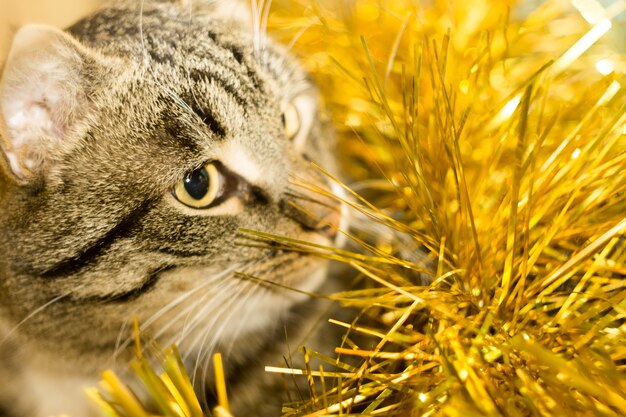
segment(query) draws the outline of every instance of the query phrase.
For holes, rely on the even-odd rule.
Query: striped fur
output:
[[[274,340],[284,339],[284,325],[302,322],[315,308],[300,294],[235,277],[237,271],[307,291],[316,291],[325,280],[326,263],[317,258],[250,245],[237,230],[244,227],[328,245],[332,240],[291,204],[292,200],[325,218],[338,209],[333,202],[319,203],[320,197],[306,198],[288,181],[293,174],[328,187],[327,182],[307,161],[313,159],[331,171],[335,168],[331,153],[333,137],[327,124],[319,120],[317,91],[286,50],[270,42],[255,42],[255,34],[226,7],[198,2],[117,1],[45,41],[59,77],[51,87],[65,108],[45,110],[62,116],[62,134],[54,140],[33,136],[31,172],[16,169],[10,144],[4,147],[7,159],[0,200],[0,404],[16,415],[43,416],[69,411],[84,416],[81,386],[93,384],[102,368],[125,369],[130,356],[130,323],[136,313],[144,330],[163,345],[178,342],[200,392],[207,382],[207,358],[218,349],[225,353],[232,370],[247,368],[257,375],[264,364],[254,360],[279,362],[285,348]],[[219,161],[247,186],[225,207],[201,211],[182,206],[172,196],[172,188],[190,171],[209,161]],[[267,402],[265,412],[277,412],[278,398],[260,400],[272,384],[265,375],[256,383],[232,381],[234,406],[237,416],[254,415]],[[303,96],[313,119],[299,148],[284,135],[281,117],[285,102]],[[37,77],[44,62],[11,63],[5,68],[4,99],[10,101],[21,75]],[[18,136],[6,119],[5,143]],[[73,410],[63,410],[63,404],[77,404]]]

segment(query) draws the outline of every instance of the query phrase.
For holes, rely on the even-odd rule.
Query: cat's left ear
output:
[[[92,83],[88,79],[95,60],[93,54],[68,34],[52,27],[37,25],[27,25],[18,31],[14,38],[5,67],[0,87],[0,108],[7,134],[1,147],[11,170],[19,180],[26,180],[41,173],[51,162],[50,155],[55,148],[62,146],[67,135],[85,115],[88,109],[88,98]]]

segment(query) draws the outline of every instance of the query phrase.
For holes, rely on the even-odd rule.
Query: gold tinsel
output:
[[[352,237],[364,247],[360,255],[337,251],[324,255],[350,263],[366,280],[364,288],[336,295],[343,304],[363,310],[353,323],[332,322],[348,329],[332,360],[309,350],[306,355],[329,364],[318,369],[267,368],[272,372],[309,376],[311,399],[284,405],[284,415],[360,414],[365,415],[525,416],[622,415],[626,409],[626,120],[626,1],[565,1],[392,1],[356,0],[352,2],[275,0],[269,15],[269,32],[294,51],[316,79],[339,133],[339,144],[352,198],[346,201],[359,214]],[[344,358],[362,358],[356,366]]]

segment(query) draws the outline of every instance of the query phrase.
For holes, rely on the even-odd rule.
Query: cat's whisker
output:
[[[209,293],[200,295],[196,301],[191,305],[187,307],[173,318],[159,330],[158,334],[155,339],[160,339],[173,325],[178,324],[179,320],[184,316],[184,323],[180,331],[175,333],[167,339],[166,345],[172,345],[181,346],[184,339],[182,333],[190,333],[202,322],[198,317],[203,315],[202,312],[209,312],[214,306],[207,302],[216,292],[211,292]],[[204,303],[208,303],[206,305],[198,310],[198,307]],[[221,289],[228,286],[224,284]]]
[[[253,308],[248,308],[247,312],[243,318],[239,321],[239,325],[234,332],[234,334],[228,346],[225,350],[225,352],[230,352],[238,339],[239,341],[239,336],[242,330],[244,325],[248,320],[253,313],[257,310]],[[262,298],[257,300],[256,299],[256,303],[263,305],[265,300],[273,293],[263,286],[260,281],[256,281],[254,291],[262,294]]]
[[[201,323],[205,324],[204,328],[191,343],[187,354],[190,355],[195,351],[198,344],[203,345],[207,335],[211,333],[216,324],[222,320],[225,312],[232,311],[231,306],[237,303],[239,296],[245,291],[246,287],[238,287],[237,282],[231,282],[231,285],[212,298],[216,300],[215,303],[223,302],[223,304],[217,306],[217,309],[213,304],[208,304],[206,308],[196,314],[193,325],[194,327]],[[227,294],[231,298],[224,303],[223,296]],[[207,323],[205,320],[211,315],[211,321]],[[230,291],[234,288],[234,291]]]
[[[241,266],[243,264],[235,264],[224,271],[212,276],[195,287],[182,294],[164,306],[147,319],[141,323],[140,329],[140,333],[146,330],[151,325],[178,305],[199,291],[208,286],[225,277]],[[131,333],[123,343],[117,346],[113,354],[113,358],[116,358],[119,353],[128,347],[133,341],[135,336]],[[158,334],[153,337],[156,339],[170,327],[176,321],[170,320],[168,324],[161,328]]]
[[[176,324],[178,318],[185,314],[190,312],[193,308],[199,304],[202,299],[200,296],[200,300],[197,301],[190,306],[185,307],[182,313],[180,313],[172,319],[167,322],[166,324],[159,328],[159,332],[155,335],[150,338],[157,340],[171,327]],[[117,347],[113,354],[114,359],[134,341],[135,337],[134,333],[128,336],[124,342],[124,343]],[[140,328],[140,334],[143,334],[145,332],[145,328]]]
[[[128,319],[125,319],[121,327],[117,337],[113,356],[113,360],[115,360],[117,354],[120,348],[120,346],[124,337],[128,329],[128,325],[130,320],[130,318],[126,318]]]
[[[219,317],[222,313],[222,309],[231,305],[238,294],[243,291],[243,288],[237,288],[237,285],[232,281],[219,288],[218,293],[212,293],[211,298],[203,308],[196,312],[187,329],[187,333],[183,335],[179,334],[179,343],[185,346],[185,352],[184,359],[187,359],[193,352],[196,346],[204,336],[205,332],[210,331],[213,324]],[[201,323],[204,325],[202,330],[195,334],[195,338],[188,343],[185,341],[193,334],[193,330]],[[230,294],[228,299],[224,305],[220,304],[225,294]],[[208,316],[212,316],[212,320],[208,322],[206,320]]]
[[[241,309],[236,308],[232,308],[229,313],[221,322],[219,327],[215,332],[211,332],[212,340],[205,346],[206,337],[209,333],[206,334],[196,359],[196,365],[200,364],[203,357],[204,363],[202,367],[201,366],[202,372],[200,381],[202,390],[205,391],[207,379],[207,375],[209,368],[209,362],[212,357],[218,342],[223,332],[231,323],[231,317]],[[245,306],[252,295],[258,291],[259,285],[258,283],[249,283],[252,284],[245,287],[249,289],[247,293],[239,303],[241,306]],[[233,335],[231,340],[235,341],[235,335]],[[194,377],[195,375],[195,369],[194,371]]]
[[[267,0],[265,4],[265,9],[262,16],[260,32],[261,40],[261,51],[265,50],[267,46],[267,29],[269,17],[269,13],[272,5],[272,0]]]
[[[253,38],[253,48],[255,57],[258,59],[260,55],[260,37],[259,39],[260,31],[260,19],[259,0],[250,0],[250,7],[252,16]],[[260,0],[261,4],[261,8],[265,0]]]
[[[188,298],[194,295],[194,293],[210,285],[220,279],[224,278],[235,270],[241,267],[241,263],[234,265],[219,273],[208,278],[203,282],[201,284],[182,294],[164,306],[147,319],[141,323],[140,330],[144,330],[157,320],[164,314]]]
[[[186,363],[191,354],[196,351],[196,347],[199,343],[195,360],[193,361],[194,366],[192,374],[192,382],[195,386],[195,381],[197,376],[199,365],[201,361],[203,349],[205,343],[208,336],[213,334],[213,330],[216,324],[224,320],[224,313],[236,311],[231,307],[237,303],[239,297],[246,287],[242,286],[234,290],[236,291],[229,295],[230,299],[225,302],[223,299],[219,298],[221,294],[211,299],[218,302],[217,309],[211,312],[213,316],[211,321],[197,337],[195,338],[187,349],[187,352],[183,359]],[[197,316],[202,320],[206,318],[208,310],[204,310]]]
[[[39,307],[34,310],[30,313],[13,327],[12,329],[8,331],[0,341],[0,346],[4,344],[16,331],[28,321],[55,303],[69,296],[76,291],[81,289],[86,285],[83,284],[64,293],[53,298]]]
[[[172,339],[168,344],[176,343],[178,346],[187,334],[186,332],[190,332],[199,322],[193,321],[189,324],[189,316],[198,305],[205,301],[206,294],[198,296],[199,292],[216,281],[224,278],[235,270],[241,268],[242,272],[265,259],[270,255],[266,255],[260,259],[243,263],[236,264],[228,268],[224,271],[191,290],[182,294],[173,301],[154,314],[151,318],[142,325],[141,330],[145,330],[159,318],[170,311],[176,306],[192,296],[197,296],[197,300],[177,314],[176,316],[168,320],[168,323],[160,327],[159,331],[153,336],[156,341],[164,334],[174,325],[175,325],[182,316],[186,316],[185,321],[181,329],[181,335]],[[215,294],[216,290],[218,294],[222,292],[225,286],[233,287],[232,281],[224,279],[215,287],[211,288],[211,295]],[[205,309],[211,307],[208,304]],[[202,315],[200,312],[196,315]],[[129,341],[133,341],[131,337]]]
[[[225,281],[217,287],[212,289],[212,291],[206,294],[200,295],[194,304],[177,315],[165,326],[161,329],[156,337],[160,337],[174,322],[178,321],[181,317],[185,316],[185,320],[178,336],[174,336],[177,345],[183,342],[181,341],[194,330],[197,325],[201,323],[202,316],[203,316],[214,307],[209,301],[202,309],[195,313],[193,319],[189,320],[189,316],[197,306],[207,301],[207,296],[214,297],[231,290],[234,286],[231,281]]]
[[[190,324],[188,324],[188,318],[185,319],[185,322],[182,327],[181,333],[179,337],[175,343],[180,344],[187,336],[201,321],[202,317],[206,314],[202,312],[198,312]],[[252,267],[269,258],[270,254],[268,254],[254,261],[247,263],[241,271],[245,273],[248,268]]]
[[[207,359],[211,357],[224,330],[231,325],[231,318],[241,309],[234,308],[229,310],[229,314],[222,320],[215,323],[220,325],[214,332],[211,332],[212,337],[210,342],[205,345],[206,337],[203,343],[199,352],[198,357]],[[252,295],[255,294],[258,288],[258,283],[254,283],[248,286],[248,292],[240,302],[239,304],[243,306],[243,305],[247,304]],[[203,367],[203,372],[206,372],[207,367]]]
[[[174,344],[179,345],[186,336],[192,332],[200,321],[196,321],[197,315],[191,316],[197,306],[201,304],[206,302],[205,295],[200,295],[197,301],[192,308],[185,311],[185,318],[182,325],[178,336],[173,337],[174,341],[169,344]]]

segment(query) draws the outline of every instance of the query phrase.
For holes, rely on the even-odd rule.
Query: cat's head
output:
[[[65,357],[95,363],[125,341],[135,312],[162,344],[177,342],[190,352],[213,347],[227,348],[239,337],[267,331],[301,295],[279,286],[314,291],[325,278],[325,262],[313,256],[255,246],[241,237],[241,227],[325,245],[332,244],[340,217],[337,203],[292,184],[294,177],[328,189],[331,183],[309,161],[334,171],[331,130],[320,118],[318,93],[285,49],[255,37],[254,32],[209,10],[186,8],[175,4],[131,2],[104,9],[65,31],[30,25],[18,31],[4,70],[0,93],[8,183],[0,205],[0,307],[14,328],[18,339]],[[267,285],[233,275],[240,271],[281,285]],[[246,348],[254,349],[253,337]]]

